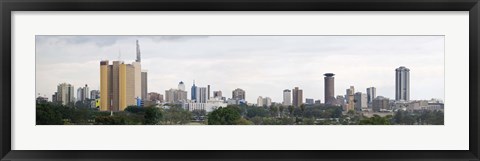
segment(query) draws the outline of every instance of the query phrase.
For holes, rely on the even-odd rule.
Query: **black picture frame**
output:
[[[109,160],[420,160],[479,160],[479,114],[479,96],[477,92],[479,88],[479,75],[480,35],[479,31],[480,25],[480,0],[137,0],[47,0],[0,0],[1,35],[0,39],[1,59],[0,110],[0,128],[1,132],[0,143],[0,157],[4,160],[94,160],[98,161]],[[469,11],[469,106],[469,142],[469,150],[445,150],[437,151],[433,150],[421,151],[406,150],[402,151],[389,150],[345,151],[217,151],[94,151],[90,150],[74,151],[29,151],[11,149],[12,127],[11,123],[12,93],[11,84],[12,67],[11,58],[11,11]]]

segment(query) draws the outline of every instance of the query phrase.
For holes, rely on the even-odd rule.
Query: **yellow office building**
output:
[[[135,90],[135,69],[134,65],[130,64],[126,64],[122,61],[113,61],[113,65],[109,65],[109,62],[106,60],[100,62],[100,111],[123,111],[127,107],[131,105],[136,105]]]

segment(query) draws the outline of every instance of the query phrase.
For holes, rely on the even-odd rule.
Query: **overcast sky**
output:
[[[438,98],[444,100],[444,36],[438,36],[36,36],[36,92],[46,96],[50,99],[59,83],[66,82],[74,85],[75,89],[86,84],[92,89],[99,89],[99,60],[122,60],[130,64],[136,57],[135,40],[139,39],[142,56],[142,70],[148,70],[148,92],[157,92],[164,94],[166,89],[177,88],[179,81],[184,81],[190,98],[190,89],[194,79],[197,86],[205,87],[210,84],[212,91],[221,90],[226,98],[232,98],[232,90],[239,88],[246,90],[247,101],[255,103],[258,96],[269,97],[275,102],[282,102],[282,90],[291,89],[297,86],[302,89],[304,98],[320,99],[324,103],[324,73],[335,73],[335,95],[345,95],[345,90],[353,84],[356,92],[366,92],[366,87],[377,87],[377,95],[395,99],[395,67],[404,66],[410,69],[410,96],[412,100]]]

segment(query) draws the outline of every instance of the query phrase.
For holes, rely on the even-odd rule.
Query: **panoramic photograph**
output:
[[[320,35],[298,36],[213,35],[38,35],[35,38],[35,71],[36,125],[291,125],[444,125],[444,75],[445,58],[444,53],[444,36],[334,36]]]

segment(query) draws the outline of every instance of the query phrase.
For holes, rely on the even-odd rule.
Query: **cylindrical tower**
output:
[[[325,90],[324,96],[325,98],[325,104],[331,105],[334,104],[335,100],[334,93],[334,74],[332,73],[326,73],[324,74]]]

